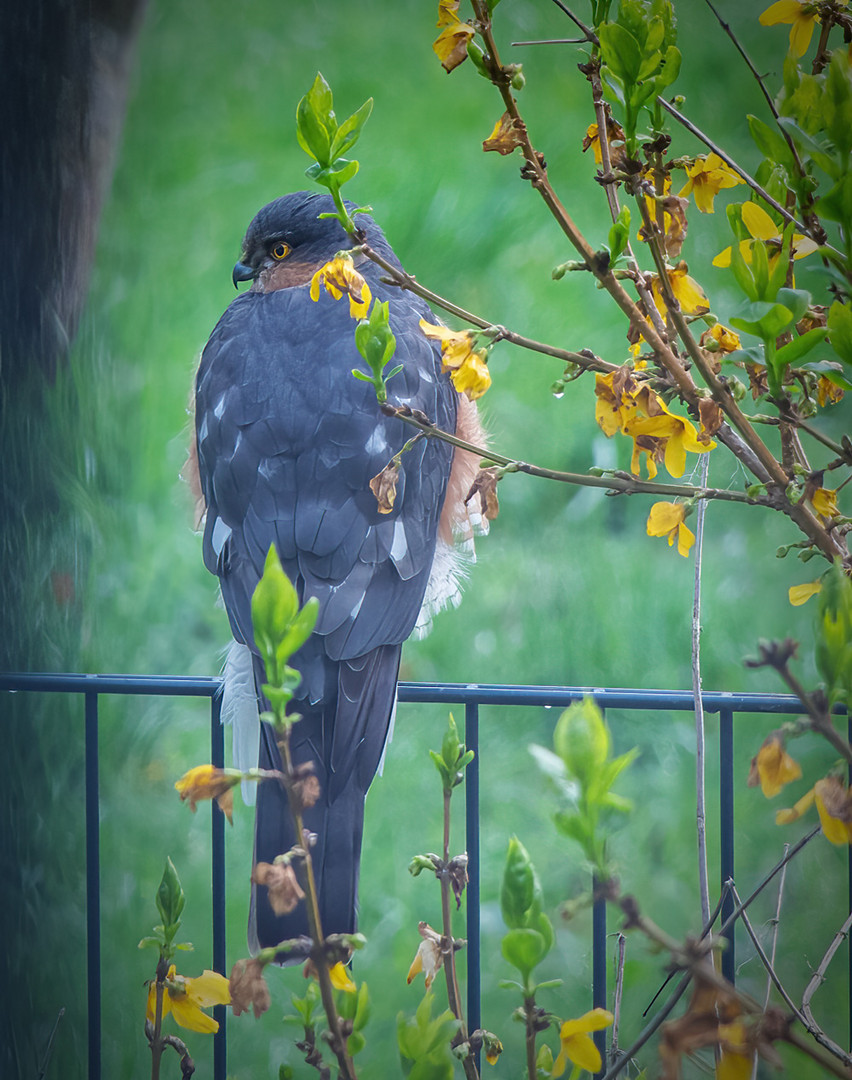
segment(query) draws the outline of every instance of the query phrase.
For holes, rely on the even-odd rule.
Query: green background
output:
[[[409,0],[357,4],[154,0],[146,17],[112,192],[103,217],[89,305],[71,362],[52,388],[43,464],[66,478],[52,546],[34,542],[33,632],[27,660],[32,669],[213,675],[229,635],[214,581],[203,568],[188,490],[179,477],[190,435],[189,393],[200,349],[233,293],[230,274],[248,220],[269,199],[308,186],[294,126],[295,105],[321,69],[344,118],[371,95],[376,105],[356,153],[362,168],[345,195],[371,207],[406,268],[427,286],[494,322],[575,351],[587,347],[616,363],[628,358],[624,319],[583,273],[552,282],[550,268],[573,255],[536,194],[518,176],[519,161],[480,150],[502,110],[496,92],[468,64],[447,77],[432,51],[437,5]],[[405,647],[402,679],[688,689],[694,563],[644,532],[649,502],[515,476],[500,483],[501,513],[478,552],[461,608],[440,617],[431,636]],[[153,975],[153,954],[135,948],[157,918],[153,898],[166,854],[173,858],[187,891],[185,974],[209,966],[209,811],[191,816],[172,790],[176,776],[209,756],[207,712],[200,702],[105,699],[101,743],[104,1076],[143,1077],[150,1071],[143,1029],[145,980]],[[6,1017],[21,1076],[31,1076],[60,1008],[65,1007],[48,1076],[83,1077],[86,1059],[81,701],[38,698],[9,705],[9,716],[32,734],[14,750],[5,797],[16,821],[7,889],[18,898],[6,956],[13,981]],[[354,973],[368,982],[374,1006],[362,1060],[364,1076],[394,1075],[396,1013],[419,1003],[423,982],[405,986],[420,919],[440,923],[438,884],[406,873],[410,856],[440,844],[440,784],[426,750],[440,745],[446,714],[438,707],[402,706],[383,776],[368,798],[360,925],[370,942]],[[522,1028],[510,1019],[516,1000],[496,983],[513,975],[500,956],[499,883],[508,835],[517,833],[537,864],[549,910],[589,886],[578,851],[551,826],[557,798],[546,789],[526,746],[550,743],[555,710],[499,708],[482,710],[484,1022],[507,1048],[498,1075],[518,1075],[523,1063]],[[698,929],[694,817],[694,736],[689,715],[612,713],[616,752],[638,745],[642,755],[618,786],[636,805],[612,839],[624,886],[665,929],[678,936]],[[813,612],[789,607],[785,591],[819,572],[773,554],[794,532],[766,510],[712,504],[707,513],[701,667],[707,689],[779,691],[769,674],[741,665],[760,637],[810,637]],[[513,41],[572,36],[570,21],[545,0],[504,0],[495,16],[502,59],[523,61],[528,78],[520,105],[563,203],[594,244],[604,242],[609,219],[591,156],[579,152],[592,113],[578,45],[510,46]],[[491,356],[494,386],[480,405],[497,451],[553,468],[628,467],[628,441],[606,440],[595,424],[591,380],[583,378],[558,399],[549,390],[562,365],[501,343]],[[767,118],[755,84],[707,7],[690,1],[679,12],[686,113],[753,169],[760,158],[748,139],[743,105]],[[845,854],[819,839],[789,868],[780,941],[782,975],[798,995],[845,913]],[[773,806],[744,785],[749,761],[774,721],[742,717],[737,723],[737,884],[744,895],[803,829],[776,830]],[[274,1077],[283,1061],[307,1077],[282,1016],[305,984],[298,971],[270,972],[274,1006],[263,1019],[229,1021],[230,1076]],[[590,918],[564,923],[557,916],[557,946],[541,974],[566,980],[539,1003],[565,1018],[590,1008]],[[228,839],[228,960],[243,956],[253,814],[239,806]],[[733,299],[726,273],[707,264],[730,241],[724,213],[697,218],[683,253],[723,319]],[[621,1043],[629,1043],[661,978],[665,960],[630,938]],[[756,8],[719,4],[775,86],[787,44],[785,28],[759,29]],[[717,881],[715,717],[708,717],[711,882]],[[820,994],[837,1038],[842,1042],[846,989],[842,977]],[[711,484],[742,487],[743,476],[723,450],[711,459]],[[765,979],[743,940],[738,977],[761,999]],[[831,763],[827,748],[796,745],[807,778]],[[210,1074],[211,1040],[189,1033],[200,1076]],[[772,889],[752,913],[765,939],[775,900]],[[676,130],[673,155],[701,152],[698,142]],[[51,587],[57,573],[74,583],[71,597]],[[722,194],[716,203],[745,198],[742,189]],[[465,846],[459,819],[453,848]],[[801,669],[814,677],[808,648]]]

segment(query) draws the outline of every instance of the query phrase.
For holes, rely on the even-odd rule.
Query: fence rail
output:
[[[0,691],[78,694],[84,697],[87,923],[88,1079],[101,1079],[101,1006],[100,859],[98,752],[98,716],[100,695],[128,695],[208,698],[211,706],[211,763],[224,767],[224,735],[220,717],[221,680],[217,678],[167,676],[0,673]],[[399,683],[398,700],[407,703],[445,703],[465,707],[465,744],[476,753],[466,772],[466,838],[469,878],[467,896],[468,974],[467,999],[470,1030],[480,1027],[479,738],[480,708],[494,705],[564,707],[588,695],[603,709],[693,711],[693,694],[688,691],[477,684],[417,683]],[[790,714],[800,712],[800,703],[792,695],[748,694],[709,691],[701,693],[705,712],[719,715],[719,817],[721,885],[734,877],[734,805],[733,730],[735,714]],[[225,849],[224,814],[212,812],[212,918],[213,968],[227,975],[225,928]],[[596,901],[593,914],[592,970],[592,1006],[607,1007],[606,902]],[[220,1024],[214,1043],[214,1080],[225,1080],[227,1073],[227,1043],[226,1008],[218,1005],[213,1011]],[[726,931],[729,945],[722,957],[723,974],[733,983],[735,976],[734,922]],[[723,924],[734,909],[733,899],[727,893],[720,916]],[[603,1054],[605,1032],[597,1032],[595,1037]]]

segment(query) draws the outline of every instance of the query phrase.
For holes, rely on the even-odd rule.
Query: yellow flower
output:
[[[442,32],[433,44],[433,50],[441,61],[442,65],[448,73],[458,66],[466,59],[468,44],[475,34],[475,30],[469,23],[461,22],[456,12],[459,4],[453,0],[440,0],[439,6],[438,27],[443,27]]]
[[[832,518],[838,514],[837,497],[836,490],[821,487],[816,489],[811,498],[811,502],[814,510],[824,518]]]
[[[837,845],[852,845],[852,800],[849,789],[836,776],[828,776],[816,782],[813,788],[797,801],[793,808],[778,811],[776,815],[776,824],[781,825],[789,824],[797,820],[816,802],[817,809],[823,833],[830,842]]]
[[[338,962],[329,969],[329,975],[332,986],[336,989],[349,993],[357,992],[357,986],[350,978],[347,968],[342,962]]]
[[[219,1023],[201,1010],[210,1006],[230,1003],[229,981],[224,976],[206,969],[199,978],[188,978],[177,975],[175,965],[171,965],[168,970],[164,987],[162,1005],[163,1019],[171,1013],[180,1027],[203,1033],[216,1033]],[[156,997],[156,983],[152,983],[149,988],[147,1007],[147,1018],[151,1023],[155,1023]]]
[[[241,771],[219,769],[208,763],[191,769],[175,782],[175,788],[180,794],[181,801],[189,801],[191,811],[196,812],[198,801],[215,798],[230,822],[232,822],[233,789],[242,779]]]
[[[682,198],[692,193],[697,207],[703,213],[714,213],[714,198],[721,188],[728,188],[744,183],[741,177],[734,173],[716,153],[696,157],[693,164],[687,168],[687,182],[678,194]]]
[[[485,359],[486,354],[484,350],[471,353],[461,365],[451,371],[450,377],[457,391],[464,394],[472,401],[480,397],[489,389],[492,380]]]
[[[350,315],[354,318],[366,318],[372,298],[370,288],[362,276],[355,270],[352,258],[348,253],[342,253],[323,265],[312,277],[310,287],[310,297],[315,302],[319,300],[321,285],[336,301],[345,293],[349,295]]]
[[[658,395],[646,384],[635,380],[630,369],[625,366],[608,373],[596,375],[596,421],[609,438],[618,430],[634,440],[631,471],[639,476],[640,455],[646,453],[648,475],[652,478],[656,476],[656,461],[665,459],[666,468],[673,477],[683,476],[687,451],[705,453],[717,445],[711,440],[702,441],[689,421],[672,413]]]
[[[683,312],[689,315],[706,313],[709,309],[709,303],[700,285],[688,275],[686,262],[682,261],[673,268],[667,269],[667,274],[672,291]],[[652,292],[655,303],[661,315],[665,316],[666,310],[659,277],[655,275],[652,281]]]
[[[814,3],[803,3],[798,0],[778,0],[760,14],[759,20],[760,24],[766,26],[781,24],[791,24],[790,37],[790,51],[797,56],[802,56],[808,49],[815,25],[820,21]]]
[[[790,587],[788,591],[789,602],[794,606],[801,606],[809,599],[820,592],[822,587],[821,578],[814,581]]]
[[[780,733],[776,731],[767,738],[752,761],[747,786],[760,786],[765,797],[772,798],[780,792],[784,785],[800,778],[802,774],[800,766],[791,756],[786,753],[784,740]]]
[[[614,164],[613,158],[621,159],[623,155],[623,147],[625,136],[623,129],[613,118],[607,115],[607,136],[610,147],[611,164]],[[593,152],[595,161],[598,165],[602,165],[602,153],[601,149],[598,124],[593,122],[588,126],[581,149],[585,153],[590,147]],[[620,145],[613,147],[614,142]]]
[[[752,259],[752,246],[756,241],[763,242],[767,247],[770,270],[780,255],[783,241],[783,233],[767,212],[755,203],[747,202],[742,205],[742,220],[752,239],[739,241],[739,249],[746,263],[750,264]],[[798,233],[793,233],[791,249],[795,260],[806,257],[818,248],[816,242]],[[729,267],[731,262],[731,249],[729,246],[712,260],[713,265],[719,267]]]
[[[712,327],[705,331],[701,336],[699,344],[708,351],[728,354],[741,348],[741,343],[737,333],[720,323],[715,323]]]
[[[844,390],[823,375],[820,375],[817,385],[817,389],[818,403],[820,407],[824,407],[828,404],[836,404],[844,397]]]
[[[677,539],[678,553],[684,557],[688,557],[689,551],[695,540],[695,536],[692,532],[684,523],[686,508],[683,504],[667,502],[657,502],[651,508],[646,526],[647,535],[654,537],[666,536],[671,547]]]
[[[721,1050],[720,1060],[715,1072],[716,1080],[750,1080],[752,1075],[754,1052],[749,1043],[748,1034],[743,1023],[738,1020],[728,1024],[719,1024],[718,1031]]]
[[[430,324],[421,318],[419,326],[428,339],[440,340],[443,368],[451,371],[451,379],[457,391],[466,395],[471,401],[483,395],[491,385],[491,377],[486,364],[487,350],[474,348],[476,337],[471,331],[453,331],[444,326]]]
[[[563,1074],[569,1060],[575,1065],[592,1073],[598,1072],[602,1064],[602,1058],[589,1033],[595,1031],[602,1030],[613,1022],[613,1013],[599,1007],[588,1012],[578,1019],[568,1020],[563,1023],[560,1030],[560,1050],[553,1067],[552,1076],[556,1079]]]

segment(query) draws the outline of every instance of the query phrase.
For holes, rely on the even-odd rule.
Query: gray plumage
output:
[[[206,508],[203,541],[204,565],[218,577],[234,638],[253,649],[249,604],[271,542],[301,597],[316,596],[321,606],[315,632],[291,662],[304,676],[293,707],[305,717],[293,728],[292,749],[295,762],[313,761],[323,794],[315,807],[306,812],[306,826],[319,837],[313,852],[319,885],[324,932],[354,931],[364,798],[383,753],[393,709],[401,646],[415,625],[430,574],[453,449],[437,440],[423,440],[403,456],[395,504],[390,514],[380,514],[369,484],[413,433],[401,421],[381,414],[371,385],[352,378],[351,368],[365,366],[356,349],[347,296],[336,301],[323,290],[317,303],[311,300],[307,283],[260,292],[271,244],[283,240],[291,249],[286,261],[310,273],[352,243],[337,221],[316,216],[333,208],[329,197],[300,193],[280,198],[261,210],[249,227],[235,276],[255,279],[255,286],[228,306],[205,347],[196,379],[195,408],[199,475]],[[366,259],[357,266],[377,300],[390,299],[390,321],[403,371],[388,384],[391,401],[421,410],[445,430],[456,430],[457,395],[442,368],[439,348],[422,334],[418,320],[438,321],[425,304],[411,294],[382,284],[380,268]],[[268,781],[258,791],[255,860],[270,862],[294,843],[283,791]],[[255,887],[252,942],[262,947],[308,932],[303,903],[289,916],[275,917],[262,887]],[[380,229],[369,216],[357,217],[373,248],[398,265]],[[260,767],[279,767],[278,750],[272,732],[263,725]],[[255,654],[255,686],[264,678]]]

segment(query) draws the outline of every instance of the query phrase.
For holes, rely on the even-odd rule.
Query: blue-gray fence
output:
[[[208,698],[211,706],[211,762],[224,767],[224,736],[220,716],[221,679],[167,676],[47,674],[0,674],[0,691],[82,694],[85,711],[85,773],[87,932],[88,1080],[101,1079],[101,966],[98,735],[99,698],[103,695],[138,695]],[[465,744],[476,753],[466,773],[466,841],[470,882],[467,891],[468,975],[467,992],[469,1030],[480,1027],[479,744],[480,708],[497,705],[563,707],[590,695],[603,710],[694,711],[693,693],[683,691],[406,682],[399,685],[399,702],[448,704],[465,708]],[[735,875],[733,718],[739,714],[793,714],[801,708],[795,698],[786,695],[703,692],[704,712],[719,715],[719,839],[720,888]],[[212,922],[213,968],[227,975],[225,928],[225,849],[224,814],[212,812]],[[606,909],[604,900],[594,905],[592,925],[592,1006],[607,1006]],[[721,918],[729,944],[722,957],[723,974],[733,983],[735,974],[733,898],[723,890]],[[213,1009],[220,1026],[214,1042],[214,1080],[225,1080],[227,1073],[227,1030],[224,1005]],[[602,1052],[606,1032],[597,1032],[596,1039]],[[850,869],[850,895],[852,899],[852,873]]]

